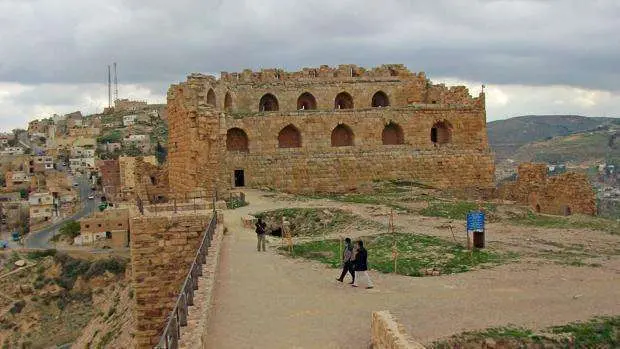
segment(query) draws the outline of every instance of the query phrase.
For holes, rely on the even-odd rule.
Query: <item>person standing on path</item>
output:
[[[260,253],[262,247],[262,251],[265,251],[265,234],[266,223],[263,222],[261,218],[259,218],[256,224],[257,244],[257,249]]]
[[[369,289],[373,288],[373,284],[367,271],[368,267],[367,266],[367,250],[364,248],[362,239],[357,242],[358,248],[357,253],[354,260],[355,266],[355,277],[354,281],[352,285],[354,287],[358,287],[358,282],[361,276],[364,278],[367,286],[366,288]]]
[[[353,247],[351,243],[351,239],[347,237],[345,240],[345,247],[343,255],[343,269],[341,274],[339,278],[336,279],[342,283],[348,271],[351,275],[352,279],[351,285],[355,282],[355,275],[353,259]]]

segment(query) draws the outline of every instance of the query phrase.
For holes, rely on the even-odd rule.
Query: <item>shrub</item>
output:
[[[61,234],[68,237],[72,239],[76,237],[80,234],[80,223],[74,220],[68,220],[59,230],[60,234]]]
[[[91,264],[89,268],[84,275],[86,278],[90,278],[102,275],[107,271],[108,271],[114,274],[120,274],[125,272],[127,263],[127,260],[119,258],[110,258],[106,259],[98,260]]]
[[[247,202],[237,197],[233,197],[226,201],[227,208],[230,209],[234,209],[239,208],[245,206],[249,205],[248,204]]]
[[[29,259],[37,260],[42,259],[49,256],[55,256],[58,250],[54,249],[46,249],[44,250],[36,250],[28,253],[28,255],[27,255]]]

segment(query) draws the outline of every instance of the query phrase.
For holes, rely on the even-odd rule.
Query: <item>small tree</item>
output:
[[[59,229],[60,233],[69,237],[72,239],[76,237],[80,234],[80,223],[74,220],[69,220]]]
[[[28,197],[28,192],[25,188],[21,188],[23,189],[20,189],[20,197],[23,199],[27,199]]]
[[[142,155],[142,151],[134,144],[132,143],[126,148],[125,153],[128,156],[136,157]]]
[[[159,164],[161,165],[162,164],[166,161],[167,155],[167,150],[166,148],[162,146],[160,142],[157,142],[157,145],[155,150],[155,154]]]

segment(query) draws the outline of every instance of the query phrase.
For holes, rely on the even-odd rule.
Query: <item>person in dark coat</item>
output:
[[[341,274],[339,278],[336,279],[342,283],[348,271],[351,274],[352,280],[351,284],[353,284],[355,280],[355,272],[353,260],[354,259],[353,252],[353,247],[350,238],[345,238],[345,247],[342,258],[343,262],[343,269]]]
[[[366,283],[367,289],[373,288],[373,283],[368,274],[367,259],[367,251],[363,245],[363,241],[359,240],[357,243],[358,247],[354,262],[355,266],[355,276],[354,283],[351,285],[354,287],[358,287],[358,282],[360,277],[364,278]]]
[[[263,219],[259,218],[255,225],[256,226],[257,242],[257,249],[260,253],[262,247],[262,251],[265,251],[265,237],[266,233],[265,229],[266,227],[266,223],[261,220]]]

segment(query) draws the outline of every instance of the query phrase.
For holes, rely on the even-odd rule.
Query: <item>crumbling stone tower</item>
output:
[[[271,69],[255,72],[248,70],[238,73],[222,72],[220,78],[198,74],[191,74],[186,82],[171,86],[168,92],[170,188],[173,193],[186,193],[198,189],[226,192],[234,187],[268,187],[296,193],[309,192],[343,192],[353,190],[373,180],[397,179],[416,180],[440,187],[488,189],[494,187],[494,165],[487,139],[485,101],[483,92],[474,99],[463,86],[449,88],[431,83],[423,73],[414,74],[401,65],[385,65],[368,70],[352,65],[342,65],[337,68],[324,66],[293,72]]]

